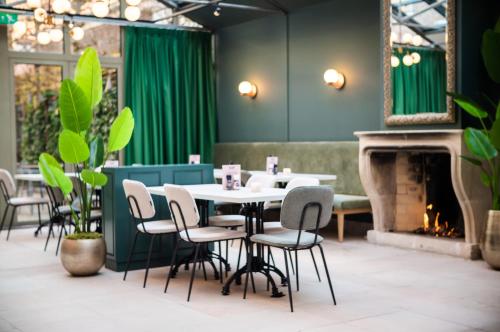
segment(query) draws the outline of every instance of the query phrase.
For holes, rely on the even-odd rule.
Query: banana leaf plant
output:
[[[100,103],[102,96],[102,72],[100,62],[96,50],[92,48],[87,48],[80,57],[75,70],[74,79],[66,79],[62,82],[59,95],[60,118],[62,129],[58,136],[58,146],[59,156],[65,164],[71,164],[81,182],[85,184],[74,188],[71,179],[65,175],[61,162],[48,153],[42,153],[39,157],[38,166],[46,184],[52,187],[59,187],[69,201],[73,190],[80,190],[77,194],[79,198],[79,214],[72,209],[72,219],[76,226],[75,233],[83,235],[90,232],[90,221],[92,206],[92,194],[96,187],[101,187],[107,184],[107,177],[98,170],[105,163],[109,155],[122,149],[129,143],[134,127],[134,120],[131,110],[127,107],[122,110],[112,123],[106,147],[103,138],[100,134],[92,135],[92,127],[94,123],[94,110]]]
[[[500,101],[496,103],[490,101],[493,110],[489,112],[478,103],[466,96],[450,93],[454,98],[455,103],[462,108],[465,112],[478,119],[481,125],[482,129],[470,128],[466,128],[464,132],[464,137],[465,143],[472,156],[463,156],[461,157],[476,166],[481,168],[480,179],[483,184],[490,189],[492,199],[492,210],[500,210]],[[500,18],[494,29],[489,29],[484,32],[482,40],[481,50],[483,61],[489,76],[496,83],[500,83]]]

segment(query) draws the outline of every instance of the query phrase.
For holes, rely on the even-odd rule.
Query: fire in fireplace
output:
[[[454,238],[463,237],[464,235],[460,230],[455,227],[451,227],[447,221],[441,222],[440,217],[441,213],[435,210],[433,204],[428,204],[426,210],[423,216],[423,225],[415,230],[415,234],[420,234],[429,235],[437,237],[443,237]]]

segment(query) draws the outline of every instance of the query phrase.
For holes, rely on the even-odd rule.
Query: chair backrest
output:
[[[298,187],[307,186],[319,186],[320,182],[318,179],[309,177],[298,177],[294,178],[288,182],[285,189],[286,189],[290,190]]]
[[[64,204],[65,200],[64,194],[60,188],[56,187],[52,187],[47,185],[46,187],[49,198],[50,201],[53,206],[54,207],[58,207]]]
[[[275,185],[275,180],[273,176],[272,175],[264,174],[255,174],[250,177],[247,181],[245,185],[245,187],[250,187],[252,183],[260,183],[263,189],[264,188],[273,188]]]
[[[6,199],[16,195],[16,185],[14,180],[9,171],[5,169],[0,169],[0,186],[3,194]]]
[[[250,171],[242,170],[240,175],[241,177],[241,186],[246,186],[246,184],[251,177],[253,175],[249,172]]]
[[[178,229],[187,229],[198,225],[200,218],[196,203],[189,191],[182,187],[177,185],[165,184],[164,188],[172,217]]]
[[[150,194],[147,190],[145,185],[141,182],[127,179],[122,182],[127,200],[129,204],[130,213],[137,219],[149,219],[154,217],[156,212],[155,210],[154,203]]]
[[[283,202],[281,212],[281,223],[285,228],[297,230],[316,230],[327,226],[330,221],[333,207],[333,189],[329,186],[303,186],[292,189],[286,196]],[[319,215],[319,210],[322,213]]]

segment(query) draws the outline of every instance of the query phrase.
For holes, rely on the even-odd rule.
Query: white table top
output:
[[[187,189],[195,199],[215,201],[221,201],[231,203],[236,203],[240,204],[245,203],[253,203],[269,201],[278,201],[283,200],[288,192],[286,189],[272,188],[264,188],[259,192],[253,192],[248,188],[243,187],[239,190],[226,190],[222,189],[222,185],[216,184],[203,184],[199,185],[186,185],[182,187]],[[146,187],[151,194],[165,196],[165,192],[163,186],[157,186],[153,187]]]
[[[27,181],[34,182],[43,182],[43,177],[42,175],[38,173],[35,173],[31,174],[28,173],[24,174],[15,174],[14,177],[17,180]],[[71,177],[75,177],[78,175],[75,173],[71,173],[67,172],[69,173],[65,173],[66,176]]]
[[[297,173],[283,174],[283,172],[279,172],[275,175],[270,175],[275,178],[275,182],[281,182],[286,183],[293,179],[298,177],[302,177],[315,178],[321,181],[329,181],[336,180],[338,176],[331,174],[323,174],[301,173]],[[214,169],[214,178],[218,179],[222,179],[222,169]],[[255,171],[248,171],[250,174],[255,175],[268,174],[264,171],[259,171],[253,170]]]

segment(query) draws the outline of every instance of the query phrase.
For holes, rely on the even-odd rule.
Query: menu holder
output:
[[[200,155],[196,154],[193,154],[189,155],[189,164],[200,164]]]
[[[233,164],[229,165],[222,165],[222,186],[224,190],[239,190],[241,185],[241,165],[238,165]]]
[[[274,175],[276,175],[278,172],[278,157],[276,156],[271,156],[271,155],[266,158],[266,170],[267,174]]]

